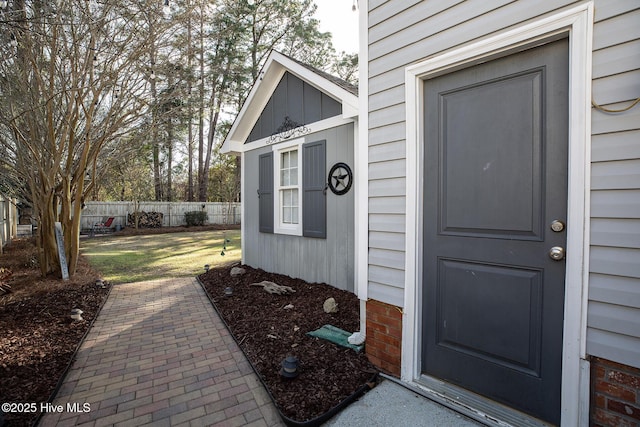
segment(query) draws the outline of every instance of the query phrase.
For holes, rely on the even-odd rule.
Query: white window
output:
[[[300,148],[301,140],[297,141],[293,141],[285,147],[274,147],[275,172],[274,177],[275,179],[274,186],[277,196],[277,203],[274,203],[274,212],[275,232],[285,234],[301,235],[301,214],[302,210],[301,201],[301,186],[302,178]]]

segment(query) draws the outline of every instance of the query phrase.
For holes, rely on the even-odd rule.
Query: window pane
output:
[[[295,149],[280,153],[280,166],[279,170],[280,178],[280,208],[281,216],[280,220],[282,224],[298,224],[299,206],[300,202],[299,197],[299,183],[298,174],[299,170],[298,163],[298,150]]]

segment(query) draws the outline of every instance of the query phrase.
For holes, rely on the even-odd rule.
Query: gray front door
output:
[[[552,423],[560,423],[560,408],[565,261],[551,259],[550,250],[556,246],[555,257],[560,258],[566,245],[568,108],[568,41],[561,40],[428,80],[424,90],[424,171],[423,326],[422,369],[424,373]]]

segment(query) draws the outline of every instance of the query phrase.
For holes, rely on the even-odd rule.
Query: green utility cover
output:
[[[324,339],[344,347],[352,349],[358,352],[362,351],[365,345],[354,345],[349,343],[347,339],[352,334],[334,326],[328,324],[323,326],[319,329],[314,331],[308,332],[307,335],[308,335]]]

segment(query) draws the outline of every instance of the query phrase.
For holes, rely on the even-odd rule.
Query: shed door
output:
[[[568,42],[562,40],[425,81],[425,113],[423,294],[424,298],[422,372],[550,422],[559,423],[560,407],[565,261],[551,259],[550,252],[555,246],[558,259],[566,245],[568,109]]]

